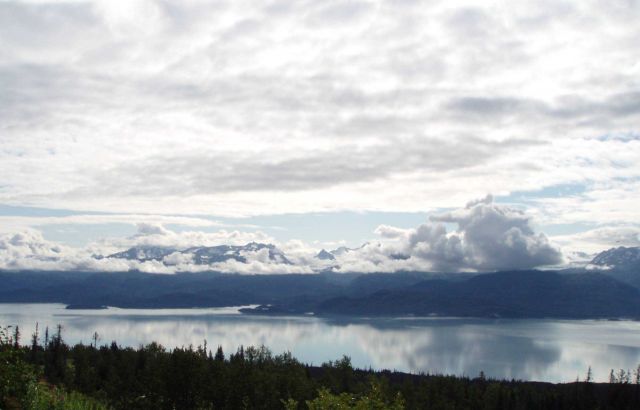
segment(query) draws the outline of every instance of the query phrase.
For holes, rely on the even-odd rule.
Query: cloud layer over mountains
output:
[[[469,203],[466,207],[430,217],[429,221],[415,228],[405,229],[382,225],[375,230],[379,238],[356,249],[344,248],[331,252],[331,257],[317,258],[318,249],[299,241],[277,242],[262,232],[219,231],[212,233],[197,231],[175,232],[157,224],[139,223],[136,235],[124,238],[105,238],[81,249],[62,246],[45,240],[38,231],[30,230],[14,234],[6,234],[0,237],[0,268],[12,270],[37,269],[64,270],[96,270],[111,271],[138,270],[146,272],[167,273],[190,271],[213,271],[254,274],[267,273],[311,273],[326,270],[337,272],[393,272],[402,270],[450,272],[525,269],[561,264],[563,259],[559,249],[552,245],[544,234],[534,232],[529,217],[522,211],[493,203],[492,197],[488,195],[485,199]]]
[[[239,0],[0,0],[0,269],[41,269],[138,270],[163,273],[206,269],[246,273],[278,272],[439,270],[444,271],[511,269],[585,262],[591,253],[616,246],[638,246],[640,229],[640,2],[633,0],[542,0],[511,3],[502,1],[330,0],[263,1]],[[275,244],[292,264],[280,263],[267,248],[186,251],[193,247],[240,246],[252,243]],[[134,248],[162,248],[162,258],[106,257]],[[200,256],[221,251],[239,254],[203,264]],[[487,198],[454,210],[470,198],[480,197],[492,191],[502,206]],[[339,215],[334,226],[312,218],[316,214]],[[347,218],[351,212],[372,217],[360,225]],[[357,248],[327,252],[346,243]],[[376,238],[366,237],[378,222]],[[323,260],[315,256],[322,247],[327,251]],[[432,218],[418,221],[426,211]]]

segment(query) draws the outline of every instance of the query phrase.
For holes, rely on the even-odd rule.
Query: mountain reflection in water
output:
[[[239,345],[265,345],[275,353],[290,351],[302,362],[317,364],[349,355],[356,367],[476,376],[482,370],[489,376],[500,378],[565,382],[585,377],[589,365],[593,369],[596,380],[607,381],[610,368],[634,370],[640,362],[640,322],[625,321],[511,320],[439,318],[361,319],[325,319],[313,317],[269,317],[240,315],[235,308],[213,309],[173,309],[151,310],[126,309],[88,310],[65,310],[62,304],[0,304],[0,325],[20,325],[23,341],[28,340],[38,321],[42,335],[46,325],[52,331],[58,323],[63,326],[63,337],[68,343],[89,342],[93,333],[97,331],[103,344],[114,340],[125,346],[136,346],[156,341],[167,347],[199,345],[206,339],[211,348],[221,345],[227,353],[235,351]]]

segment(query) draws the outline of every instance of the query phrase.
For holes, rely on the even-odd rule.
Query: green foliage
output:
[[[28,410],[102,410],[107,408],[96,400],[85,396],[77,392],[68,392],[62,388],[51,386],[39,381],[41,375],[38,367],[25,361],[26,351],[19,346],[19,330],[15,330],[13,338],[9,336],[9,329],[0,327],[0,409],[9,408]],[[32,351],[36,347],[32,346]]]
[[[284,410],[297,410],[299,405],[297,401],[291,398],[290,398],[286,400],[281,400],[282,405],[283,403]]]
[[[67,392],[63,389],[47,386],[46,384],[34,382],[29,385],[27,394],[23,402],[23,408],[26,410],[106,410],[107,407],[94,399],[85,396],[77,392]]]
[[[399,392],[392,401],[387,400],[380,384],[376,382],[372,382],[370,391],[366,394],[356,397],[347,393],[333,394],[326,388],[319,389],[317,398],[306,402],[307,406],[309,410],[338,410],[345,409],[368,410],[402,410],[405,408],[403,399]]]
[[[22,360],[23,353],[15,345],[14,339],[10,335],[10,328],[0,328],[0,408],[10,407],[15,401],[25,397],[29,384],[36,378],[32,367]]]

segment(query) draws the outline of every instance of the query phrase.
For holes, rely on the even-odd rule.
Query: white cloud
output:
[[[431,221],[412,229],[404,229],[381,225],[375,230],[382,240],[369,242],[356,249],[344,249],[334,253],[336,260],[322,260],[315,258],[318,248],[297,240],[281,243],[261,232],[219,231],[210,233],[198,231],[175,232],[161,225],[145,222],[139,223],[136,234],[123,238],[106,238],[82,248],[63,247],[44,239],[39,232],[32,230],[0,237],[0,269],[107,270],[137,270],[154,273],[167,273],[210,270],[233,273],[311,273],[329,269],[344,272],[444,271],[449,272],[518,269],[525,269],[562,263],[560,251],[550,244],[544,234],[534,232],[530,223],[530,217],[521,211],[493,203],[491,195],[481,200],[468,203],[467,207],[431,217]],[[267,248],[242,250],[239,255],[244,261],[232,259],[207,265],[197,264],[192,254],[179,252],[194,247],[223,245],[244,245],[250,242],[274,243],[291,263],[272,256]],[[114,258],[98,258],[128,249],[134,247],[152,247],[169,248],[177,250],[158,260],[139,261]],[[457,224],[457,230],[448,232],[446,224]]]
[[[126,261],[105,259],[101,260],[96,259],[84,250],[67,247],[45,240],[37,230],[27,230],[21,232],[0,235],[0,269],[9,270],[86,270],[119,271],[133,269],[132,265]]]
[[[431,221],[412,229],[402,229],[381,225],[375,232],[390,241],[374,244],[369,244],[360,249],[347,253],[346,259],[338,255],[337,262],[342,270],[360,269],[365,271],[430,270],[450,272],[461,271],[483,271],[517,269],[528,269],[550,265],[559,265],[563,260],[559,249],[551,245],[544,234],[534,232],[530,222],[530,217],[521,211],[494,203],[490,195],[481,200],[469,202],[465,208],[430,217]],[[458,225],[456,231],[448,232],[445,223]]]
[[[631,247],[636,247],[640,246],[640,226],[605,226],[573,234],[565,235],[558,235],[551,237],[552,241],[558,244],[568,251],[594,253],[602,251],[610,248],[622,246]]]
[[[524,2],[513,8],[501,2],[431,2],[427,5],[409,1],[259,3],[247,1],[194,1],[175,3],[139,0],[124,3],[108,1],[14,1],[0,2],[0,122],[2,126],[0,144],[0,203],[128,213],[243,215],[354,209],[418,211],[426,207],[451,207],[490,191],[499,195],[569,183],[584,185],[588,192],[571,199],[569,212],[553,212],[556,222],[628,223],[640,217],[637,211],[640,144],[639,64],[637,60],[640,8],[633,2],[614,1]],[[539,204],[542,216],[551,212],[553,203]],[[608,192],[612,207],[599,195]],[[632,136],[627,139],[599,137]]]
[[[84,225],[107,224],[127,224],[131,225],[142,224],[171,224],[194,228],[217,227],[222,227],[226,225],[217,221],[203,218],[159,215],[125,214],[76,214],[78,215],[56,216],[0,216],[0,232],[12,232],[45,226],[56,225]]]
[[[177,252],[173,252],[162,259],[163,263],[170,266],[182,265],[186,265],[193,264],[193,256],[192,254]]]
[[[179,232],[172,231],[159,224],[151,224],[143,223],[137,225],[137,233],[127,238],[112,238],[104,240],[102,243],[120,247],[147,246],[172,247],[179,249],[183,249],[195,246],[213,246],[221,244],[241,245],[251,242],[270,242],[274,239],[260,231],[243,231],[235,230],[231,231],[223,229],[215,232],[189,231]]]
[[[140,224],[137,234],[127,238],[117,239],[105,239],[83,248],[66,247],[44,239],[41,233],[35,230],[28,230],[16,233],[0,235],[0,269],[9,270],[78,270],[101,271],[122,271],[137,270],[149,273],[164,273],[208,271],[212,270],[231,273],[308,273],[312,270],[304,266],[283,265],[269,260],[268,253],[264,254],[265,250],[243,253],[248,263],[233,261],[208,265],[198,265],[193,263],[192,255],[175,252],[159,260],[140,261],[115,258],[96,258],[96,256],[105,256],[135,246],[147,246],[174,247],[179,250],[194,246],[211,246],[223,244],[243,244],[255,240],[269,240],[264,234],[220,231],[215,233],[189,232],[176,233],[159,226]]]

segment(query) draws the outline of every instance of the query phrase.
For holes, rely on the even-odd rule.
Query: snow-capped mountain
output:
[[[106,256],[109,258],[115,258],[131,260],[137,260],[142,262],[146,261],[155,260],[161,261],[165,257],[177,251],[173,248],[138,246],[140,247],[133,247],[127,250]]]
[[[324,249],[323,249],[315,256],[317,259],[324,260],[335,260],[335,256],[331,253],[327,251]]]
[[[619,247],[617,248],[612,248],[602,252],[595,256],[590,263],[591,266],[613,269],[627,270],[632,269],[640,269],[640,247]]]
[[[181,250],[165,247],[133,247],[125,251],[120,252],[107,256],[109,258],[117,258],[131,260],[137,260],[142,262],[152,260],[162,261],[167,256],[177,252],[184,255],[191,255],[194,264],[203,265],[234,260],[243,263],[248,263],[248,257],[264,252],[264,256],[270,262],[290,265],[292,264],[281,250],[278,249],[275,245],[252,242],[243,246],[227,245],[223,245],[208,247],[192,247],[187,249]]]
[[[187,254],[193,254],[194,263],[199,264],[209,264],[219,262],[223,262],[232,259],[243,263],[247,263],[247,253],[257,253],[263,250],[266,250],[270,262],[285,264],[292,264],[278,248],[271,244],[265,244],[252,242],[244,246],[222,245],[211,247],[195,247],[184,250],[182,253]]]
[[[348,253],[359,250],[369,244],[367,242],[357,248],[350,248],[343,246],[339,247],[336,249],[329,251],[322,249],[318,254],[314,257],[321,260],[334,260],[338,257],[342,256]]]

